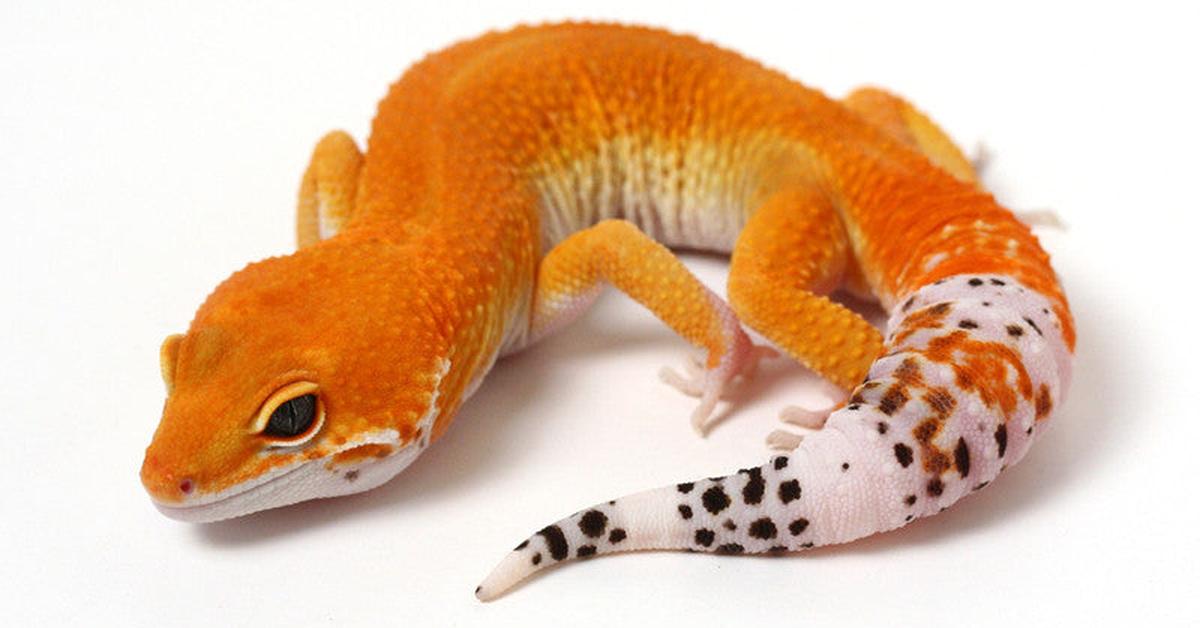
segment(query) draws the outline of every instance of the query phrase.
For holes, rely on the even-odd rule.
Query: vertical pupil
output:
[[[269,435],[292,437],[303,433],[311,424],[313,420],[316,401],[315,395],[309,394],[288,400],[274,410],[269,420],[265,433]]]

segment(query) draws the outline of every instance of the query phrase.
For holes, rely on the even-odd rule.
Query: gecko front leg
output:
[[[709,425],[717,402],[735,376],[749,376],[762,351],[754,346],[741,327],[735,314],[723,300],[709,290],[665,247],[647,236],[632,223],[622,220],[606,220],[572,235],[552,249],[541,262],[537,273],[533,312],[529,337],[532,342],[565,325],[587,309],[607,283],[617,288],[644,306],[690,343],[708,351],[702,367],[692,380],[677,378],[677,388],[700,397],[700,404],[692,414],[692,425],[702,435]]]

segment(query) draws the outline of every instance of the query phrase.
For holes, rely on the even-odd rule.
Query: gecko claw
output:
[[[665,383],[675,388],[686,395],[698,398],[704,396],[705,386],[705,371],[703,363],[698,356],[690,356],[684,364],[685,375],[681,375],[675,370],[667,366],[662,367],[659,372],[660,379]]]
[[[977,142],[974,147],[973,154],[969,159],[972,168],[977,176],[982,176],[991,164],[994,155],[987,145],[982,142]]]
[[[1033,210],[1014,211],[1014,215],[1022,222],[1031,227],[1045,227],[1063,231],[1067,230],[1067,225],[1055,211],[1050,209],[1035,209]]]
[[[716,396],[706,396],[698,407],[693,412],[691,419],[692,427],[701,438],[705,437],[708,429],[713,421],[713,413],[717,400]]]
[[[820,429],[835,406],[817,409],[807,408],[799,406],[787,406],[780,411],[779,419],[783,422],[809,429]]]
[[[780,411],[779,418],[782,422],[809,429],[819,429],[823,427],[826,420],[831,413],[846,402],[848,396],[847,392],[828,382],[823,382],[821,392],[827,399],[827,403],[815,407],[811,406],[801,406],[795,405],[786,407]]]
[[[804,437],[801,435],[795,434],[781,430],[774,430],[767,436],[766,441],[767,446],[772,449],[789,451],[794,450],[800,445]]]
[[[730,364],[723,362],[714,368],[707,368],[701,358],[692,355],[683,365],[687,375],[682,375],[670,367],[662,367],[659,372],[660,379],[686,395],[699,398],[701,402],[693,412],[691,418],[692,428],[703,438],[715,420],[714,413],[718,401],[728,398],[732,383],[739,384],[752,379],[757,372],[759,361],[763,358],[773,358],[779,356],[778,352],[769,347],[752,344],[739,360]]]

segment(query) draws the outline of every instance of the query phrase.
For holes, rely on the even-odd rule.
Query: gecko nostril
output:
[[[180,482],[179,487],[180,491],[185,494],[189,494],[193,491],[194,487],[194,482],[190,479],[185,479]]]

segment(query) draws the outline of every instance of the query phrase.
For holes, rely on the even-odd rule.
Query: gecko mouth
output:
[[[292,500],[281,499],[288,485],[295,485],[294,477],[322,460],[302,462],[285,468],[266,478],[257,478],[229,488],[214,494],[200,495],[184,505],[164,503],[152,497],[152,502],[161,513],[172,519],[196,523],[214,522],[258,511],[291,504],[307,498],[303,497]]]
[[[372,438],[367,443],[359,442],[347,450],[367,444],[389,444],[396,448],[392,454],[353,465],[334,466],[327,463],[333,455],[284,467],[270,474],[241,483],[216,493],[198,495],[182,505],[165,503],[151,497],[155,507],[168,518],[194,523],[209,523],[318,498],[336,497],[365,491],[383,484],[409,465],[424,449],[414,442],[398,446],[398,438],[390,435],[383,438]]]

